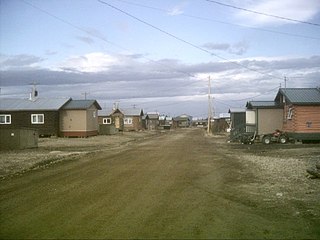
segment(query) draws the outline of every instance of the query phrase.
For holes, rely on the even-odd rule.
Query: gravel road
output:
[[[253,146],[227,143],[225,136],[206,136],[202,129],[185,129],[161,134],[155,134],[145,139],[141,139],[114,151],[94,151],[74,157],[72,161],[62,161],[43,169],[39,169],[1,180],[0,191],[0,238],[47,239],[99,239],[129,238],[194,239],[204,238],[243,239],[297,238],[320,239],[320,179],[311,179],[306,176],[306,167],[317,162],[320,155],[319,145],[298,146],[292,145],[281,146],[277,145],[269,146],[257,145]]]

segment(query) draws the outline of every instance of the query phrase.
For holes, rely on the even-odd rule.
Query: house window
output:
[[[31,114],[31,123],[34,124],[44,124],[44,114]]]
[[[111,124],[111,118],[103,118],[103,124]]]
[[[0,115],[0,124],[11,124],[11,115]]]
[[[287,119],[290,120],[292,119],[293,112],[293,108],[291,106],[288,110]]]
[[[93,111],[93,118],[96,118],[96,111]]]
[[[131,125],[132,123],[132,118],[124,118],[124,124],[127,125]]]

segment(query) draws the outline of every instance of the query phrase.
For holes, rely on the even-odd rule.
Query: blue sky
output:
[[[185,113],[204,118],[207,113],[207,80],[209,75],[212,80],[212,91],[215,115],[226,112],[232,107],[244,107],[247,100],[273,100],[280,84],[284,85],[284,75],[288,78],[287,87],[315,87],[320,85],[320,0],[284,0],[238,1],[230,0],[223,3],[260,12],[317,24],[317,25],[306,24],[255,14],[203,0],[164,0],[160,1],[150,0],[67,0],[0,0],[0,77],[1,97],[27,97],[33,81],[37,82],[40,97],[71,97],[78,100],[84,97],[81,93],[88,92],[88,98],[97,99],[103,107],[110,107],[117,100],[123,108],[135,105],[147,111],[156,111],[173,115]]]

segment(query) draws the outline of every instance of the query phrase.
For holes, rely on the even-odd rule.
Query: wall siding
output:
[[[58,136],[59,132],[59,112],[57,111],[23,111],[3,112],[3,110],[0,114],[10,114],[11,116],[11,124],[0,124],[0,128],[2,129],[15,128],[17,129],[22,128],[30,128],[38,130],[39,137],[40,136]],[[31,121],[31,114],[44,114],[44,124],[32,124]]]
[[[287,118],[288,108],[291,107],[293,108],[293,112],[292,119],[290,120],[285,118],[284,125],[284,130],[288,132],[305,133],[320,133],[320,106],[300,106],[294,105],[296,106],[286,106],[285,111],[284,113],[286,118]]]

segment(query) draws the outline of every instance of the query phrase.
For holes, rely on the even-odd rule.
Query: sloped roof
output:
[[[60,98],[52,99],[42,98],[38,98],[34,100],[25,99],[5,98],[0,98],[0,110],[3,111],[23,111],[40,110],[42,111],[47,110],[51,111],[55,110],[59,110],[61,108],[68,102],[72,99],[70,98]]]
[[[155,112],[148,112],[146,118],[147,119],[155,119],[159,120],[159,113]]]
[[[274,101],[249,101],[251,102],[247,102],[246,106],[248,109],[257,108],[281,108],[281,106],[278,102]]]
[[[101,107],[96,100],[71,100],[62,108],[65,110],[81,110],[90,108],[93,105],[95,105],[96,108],[100,110],[102,109]]]
[[[275,99],[275,101],[280,101],[280,96],[283,95],[286,99],[286,101],[293,104],[312,105],[320,105],[320,92],[319,88],[280,88]]]
[[[245,113],[245,109],[243,108],[230,108],[228,112],[229,113]]]
[[[126,116],[141,116],[143,115],[143,111],[142,109],[134,108],[127,108],[125,109],[120,109],[122,113]]]

